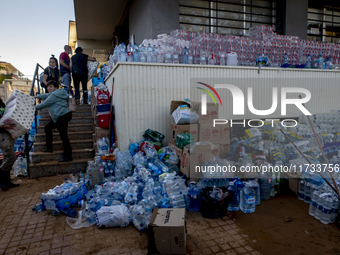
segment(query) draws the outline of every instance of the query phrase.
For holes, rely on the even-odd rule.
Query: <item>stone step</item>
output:
[[[71,146],[72,149],[74,150],[90,148],[93,148],[93,140],[91,139],[87,140],[70,140]],[[46,143],[44,142],[38,142],[34,143],[34,152],[39,152],[43,151],[46,147]],[[62,141],[53,141],[53,149],[54,151],[63,150],[63,148]]]
[[[68,132],[68,136],[70,140],[86,140],[93,139],[93,131],[84,131],[82,132]],[[46,140],[46,136],[44,132],[42,133],[40,133],[36,134],[35,139],[36,143],[45,142]],[[53,141],[61,141],[61,139],[58,131],[57,130],[53,130]]]
[[[87,162],[89,161],[93,161],[93,157],[87,157],[89,158],[74,159],[73,161],[69,162],[65,162],[51,161],[40,163],[31,163],[30,166],[30,178],[37,178],[45,176],[50,176],[60,174],[71,173],[75,171],[79,172],[80,171],[85,171],[87,166]]]
[[[80,105],[76,106],[76,112],[79,111],[91,111],[91,105]],[[47,112],[48,114],[48,108],[43,108],[45,109],[40,110],[40,113],[44,113]]]
[[[90,131],[94,132],[94,125],[91,123],[87,123],[89,124],[69,124],[68,127],[68,132],[75,132]],[[45,126],[38,126],[38,134],[45,134],[44,127]],[[57,132],[56,128],[55,131]]]
[[[72,117],[72,120],[68,123],[71,124],[89,124],[94,122],[93,117],[92,119],[92,115],[91,117]],[[49,118],[40,118],[39,122],[39,126],[44,126],[50,122],[52,120]]]
[[[54,153],[37,152],[33,152],[30,156],[31,162],[34,163],[46,162],[48,163],[50,161],[57,161],[62,158],[63,154],[63,150],[59,150],[57,151],[52,152]],[[93,148],[89,148],[87,149],[81,149],[73,150],[72,155],[73,159],[92,158],[94,157],[94,152]]]
[[[91,111],[87,111],[83,110],[85,111],[77,111],[72,113],[72,117],[92,117],[92,113]],[[48,112],[41,112],[40,114],[40,118],[50,118],[50,116]]]

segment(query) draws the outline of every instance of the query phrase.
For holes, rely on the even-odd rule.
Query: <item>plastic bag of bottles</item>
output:
[[[96,213],[96,219],[97,227],[99,228],[120,227],[125,227],[129,225],[132,220],[132,216],[131,213],[128,208],[124,205],[116,205],[114,206],[105,206],[100,208]]]
[[[144,132],[143,136],[146,140],[156,142],[162,142],[164,140],[165,136],[162,134],[156,131],[149,129],[148,129]]]
[[[177,133],[176,140],[176,146],[181,149],[183,149],[186,145],[194,143],[194,139],[192,135],[188,133],[179,133],[178,135]]]
[[[97,140],[98,155],[99,154],[103,154],[104,155],[109,153],[110,151],[110,142],[109,144],[108,138],[104,138],[104,137],[102,138]]]

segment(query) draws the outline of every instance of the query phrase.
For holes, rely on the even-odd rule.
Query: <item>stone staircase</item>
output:
[[[72,113],[72,119],[69,123],[68,130],[68,134],[72,150],[73,161],[61,163],[57,161],[62,158],[63,149],[62,142],[60,138],[59,133],[56,129],[53,132],[53,153],[45,153],[41,151],[45,149],[45,143],[46,139],[44,127],[50,120],[49,114],[46,108],[40,111],[40,116],[39,125],[37,129],[37,133],[35,137],[34,150],[30,157],[30,177],[34,178],[59,174],[70,173],[76,171],[85,171],[87,165],[87,161],[92,161],[94,156],[93,143],[93,137],[94,129],[93,118],[91,112],[91,105],[77,105],[77,111]]]

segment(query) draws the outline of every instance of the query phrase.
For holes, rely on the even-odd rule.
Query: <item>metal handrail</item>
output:
[[[40,79],[39,74],[39,68],[44,69],[38,62],[36,65],[36,66],[32,81],[32,82],[29,94],[31,96],[35,96],[36,94],[40,94],[40,91],[44,91],[41,87]],[[25,150],[24,155],[26,156],[27,164],[27,172],[29,177],[30,175],[30,170],[29,165],[30,161],[29,157],[29,153],[33,145],[33,142],[30,148],[28,142],[29,132],[28,130],[25,134],[24,138],[25,144]],[[35,123],[36,133],[38,133],[37,120],[37,111],[35,111],[35,120],[34,118]],[[35,93],[35,82],[37,82],[37,93]],[[35,103],[36,105],[36,100]]]

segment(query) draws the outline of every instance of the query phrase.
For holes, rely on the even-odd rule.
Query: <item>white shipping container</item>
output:
[[[232,116],[232,110],[233,102],[231,93],[226,89],[217,89],[222,101],[223,105],[219,107],[219,118],[231,119],[254,119],[254,115],[249,112],[247,105],[247,87],[253,87],[253,103],[255,108],[261,110],[269,109],[272,104],[272,87],[278,87],[278,110],[268,116],[259,116],[255,118],[279,118],[298,117],[302,112],[294,106],[287,106],[287,116],[282,116],[280,110],[280,87],[297,87],[306,88],[311,92],[312,98],[305,106],[312,114],[328,112],[333,109],[340,109],[339,99],[340,91],[339,83],[340,77],[340,71],[330,70],[292,69],[272,68],[263,68],[259,71],[258,67],[241,67],[170,64],[136,63],[119,63],[110,73],[105,81],[111,93],[113,88],[113,103],[115,111],[115,122],[118,142],[121,150],[127,150],[130,138],[135,142],[141,141],[143,132],[149,128],[163,133],[166,137],[163,144],[169,143],[169,130],[171,118],[170,111],[170,104],[172,100],[182,100],[187,97],[192,101],[201,101],[202,90],[194,89],[197,81],[203,81],[214,87],[213,81],[226,81],[230,84],[235,84],[244,91],[245,103],[245,116]],[[297,98],[297,94],[293,96],[286,98]],[[213,102],[209,96],[207,102]]]

